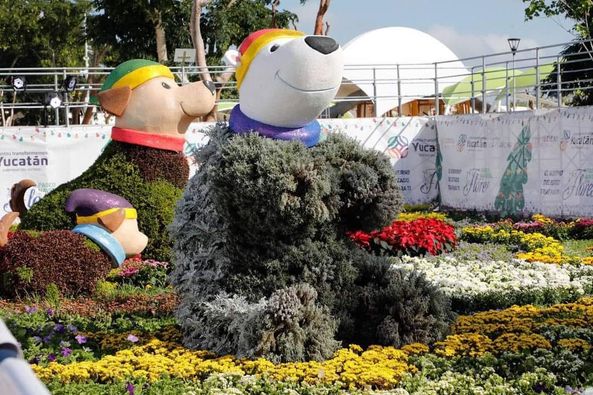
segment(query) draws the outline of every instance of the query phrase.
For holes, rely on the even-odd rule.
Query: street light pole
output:
[[[513,111],[516,111],[515,89],[515,56],[520,42],[520,38],[508,38],[508,43],[512,53],[512,64],[513,74],[512,72],[513,80],[512,86],[513,92],[513,96],[512,100],[513,106]],[[507,110],[508,112],[508,107]]]

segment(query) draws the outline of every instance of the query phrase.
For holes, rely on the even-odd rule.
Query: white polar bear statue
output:
[[[315,118],[331,103],[337,92],[342,81],[343,61],[342,50],[334,39],[324,36],[307,36],[302,32],[280,29],[265,29],[250,34],[240,46],[238,51],[228,50],[223,60],[227,65],[236,67],[236,78],[239,91],[239,105],[235,107],[231,113],[229,124],[231,131],[240,134],[256,131],[263,136],[283,140],[298,140],[310,147],[318,143],[320,138],[320,127]]]

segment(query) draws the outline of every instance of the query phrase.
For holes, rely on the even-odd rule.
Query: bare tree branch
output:
[[[272,17],[271,26],[272,28],[276,28],[277,27],[276,18],[277,9],[280,3],[280,0],[273,0],[271,5],[272,7]]]
[[[208,4],[210,0],[194,0],[192,7],[192,12],[190,20],[190,33],[193,45],[196,50],[196,58],[195,60],[198,67],[199,75],[202,80],[212,81],[212,79],[207,66],[206,59],[206,55],[204,41],[201,33],[200,22],[202,7]]]
[[[330,5],[331,0],[320,0],[320,3],[318,11],[316,18],[314,34],[317,35],[323,35],[323,26],[324,28],[323,20],[326,13]]]
[[[324,35],[327,36],[329,35],[329,31],[331,26],[329,22],[326,21],[325,24],[325,28]]]
[[[168,61],[166,39],[166,33],[162,21],[162,14],[160,10],[155,10],[155,13],[152,19],[153,25],[155,32],[156,44],[157,48],[157,58],[159,63],[164,63]]]

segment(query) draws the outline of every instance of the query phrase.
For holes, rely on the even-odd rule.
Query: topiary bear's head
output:
[[[363,149],[355,142],[343,136],[333,135],[317,146],[308,149],[298,142],[286,142],[262,138],[254,134],[232,137],[220,149],[220,166],[210,175],[219,212],[230,226],[232,233],[242,235],[242,240],[254,244],[282,240],[292,243],[309,238],[315,238],[322,232],[338,232],[343,235],[347,230],[375,229],[387,224],[395,218],[401,204],[401,199],[389,161],[380,153]]]

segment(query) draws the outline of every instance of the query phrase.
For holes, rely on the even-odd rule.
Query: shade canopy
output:
[[[434,96],[435,90],[435,62],[440,62],[436,71],[439,83],[438,88],[440,90],[461,80],[468,72],[464,65],[450,49],[431,35],[414,29],[403,27],[389,27],[371,31],[360,35],[344,45],[345,68],[344,77],[359,88],[370,98],[374,98],[377,115],[381,115],[399,105],[398,94],[403,104],[423,97]],[[400,84],[398,85],[398,68],[398,64]],[[355,86],[350,89],[356,91]]]
[[[466,101],[472,97],[472,91],[475,98],[480,95],[485,84],[485,92],[500,91],[506,87],[506,81],[512,72],[502,68],[486,68],[484,73],[480,72],[475,72],[467,76],[457,83],[443,89],[442,94],[443,99],[447,105],[454,105]],[[486,81],[483,85],[483,74]],[[521,73],[517,69],[516,74]]]
[[[512,75],[512,70],[509,71],[510,76],[508,87],[505,87],[497,97],[498,100],[502,100],[507,92],[511,94],[514,87],[515,92],[524,91],[535,87],[550,75],[554,68],[553,64],[540,65],[536,70],[536,67],[522,70],[516,70],[514,78]],[[539,80],[538,82],[537,73],[539,68]]]

